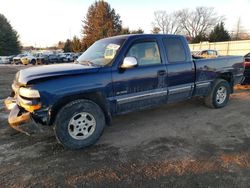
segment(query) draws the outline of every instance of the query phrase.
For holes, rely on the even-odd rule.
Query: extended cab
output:
[[[221,57],[213,59],[193,59],[185,37],[176,35],[125,35],[100,40],[96,42],[78,58],[77,62],[73,64],[50,65],[25,69],[18,72],[12,85],[13,91],[11,95],[5,102],[7,108],[11,110],[9,117],[9,123],[14,129],[22,130],[22,124],[32,118],[36,124],[53,126],[58,140],[66,147],[74,149],[84,148],[95,143],[101,135],[105,126],[110,123],[113,116],[164,104],[188,99],[195,96],[203,97],[206,105],[212,108],[220,108],[225,106],[228,102],[230,94],[233,93],[233,86],[241,82],[243,75],[243,57]]]

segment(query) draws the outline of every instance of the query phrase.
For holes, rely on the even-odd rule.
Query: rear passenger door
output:
[[[184,37],[174,36],[167,36],[163,39],[164,47],[165,45],[167,63],[166,64],[168,72],[168,77],[167,81],[169,94],[168,92],[168,100],[169,102],[173,102],[187,99],[191,97],[194,88],[195,76],[195,69],[194,64],[192,60],[191,54],[185,38]]]

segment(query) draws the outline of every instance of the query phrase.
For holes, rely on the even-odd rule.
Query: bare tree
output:
[[[232,36],[233,40],[244,40],[249,39],[249,34],[246,32],[245,32],[241,22],[241,18],[240,17],[237,21],[235,28],[236,29],[232,32]]]
[[[242,27],[241,24],[241,18],[239,18],[236,25],[236,33],[235,35],[236,41],[239,37],[240,31]]]
[[[188,10],[190,9],[185,9],[178,11],[177,16],[178,14],[179,22],[180,24],[183,32],[189,36],[193,38],[201,34],[207,34],[213,29],[216,24],[223,20],[223,17],[218,16],[212,7],[198,7],[193,11]]]
[[[154,14],[153,31],[156,27],[157,28],[164,34],[177,34],[179,32],[180,28],[179,20],[178,18],[178,14],[176,12],[168,14],[166,11],[157,11],[155,12],[154,13]]]

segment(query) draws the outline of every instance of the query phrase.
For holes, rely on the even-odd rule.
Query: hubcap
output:
[[[85,112],[84,112],[76,114],[72,117],[68,125],[68,131],[70,136],[75,139],[79,140],[83,140],[87,138],[92,135],[95,130],[96,126],[96,122],[94,117],[89,113]]]
[[[223,86],[221,86],[217,91],[216,97],[216,101],[218,104],[222,104],[225,100],[227,96],[227,89]]]

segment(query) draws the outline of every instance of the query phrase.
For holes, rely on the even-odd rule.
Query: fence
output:
[[[189,44],[189,46],[192,52],[193,51],[205,50],[209,49],[212,50],[216,50],[218,51],[220,55],[245,55],[250,52],[250,40],[240,40],[242,41],[237,41],[219,42],[214,42],[212,43],[208,42],[204,42],[193,44]]]

